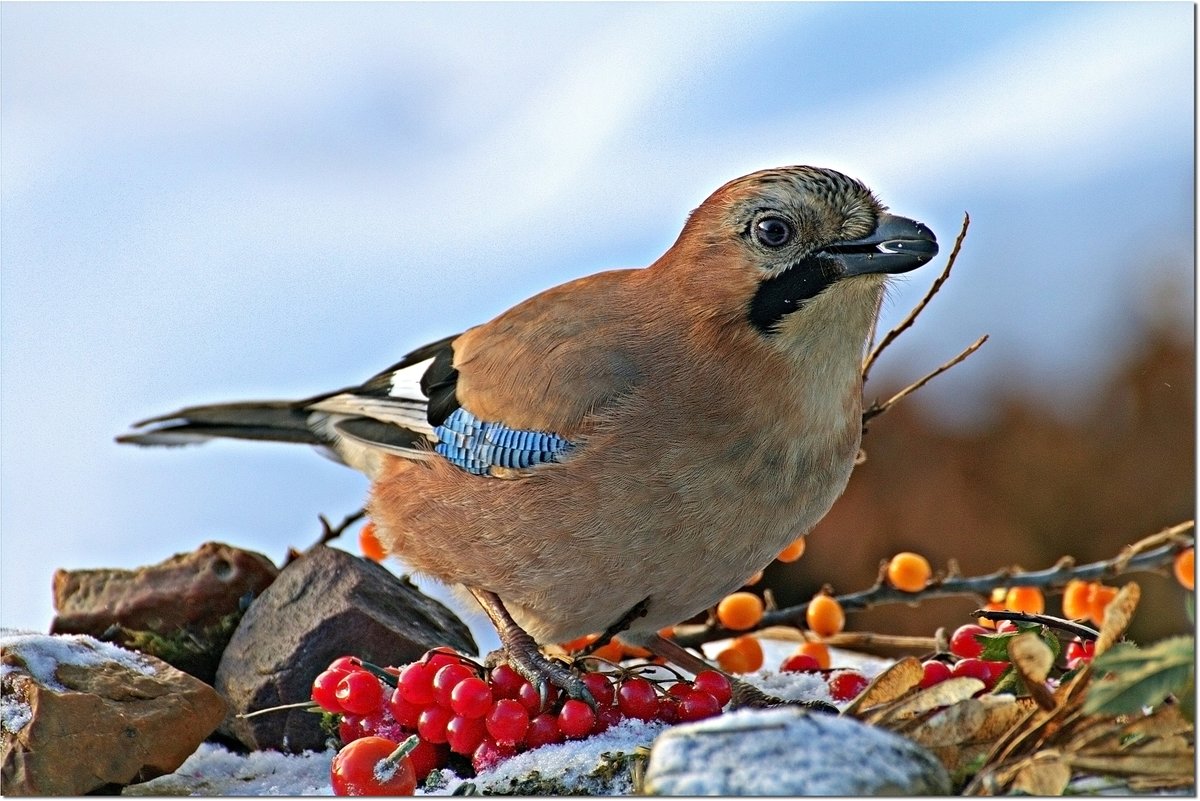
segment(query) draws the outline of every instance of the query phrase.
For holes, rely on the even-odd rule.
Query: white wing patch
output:
[[[433,361],[433,357],[395,371],[392,376],[389,393],[391,397],[415,400],[420,400],[423,404],[428,398],[421,389],[420,384],[421,379]]]
[[[397,425],[425,435],[432,441],[435,439],[433,427],[428,422],[425,401],[355,395],[347,393],[342,393],[325,399],[308,407],[309,410],[328,413],[334,415],[362,416]]]

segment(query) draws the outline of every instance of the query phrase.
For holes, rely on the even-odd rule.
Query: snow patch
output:
[[[330,766],[336,752],[332,749],[321,752],[307,751],[298,755],[269,751],[256,751],[244,755],[234,753],[217,744],[203,743],[175,772],[146,782],[124,788],[122,795],[133,796],[194,795],[207,796],[291,796],[334,795],[330,780]]]
[[[115,663],[143,675],[153,675],[155,670],[154,666],[137,654],[86,635],[48,635],[5,628],[0,630],[0,649],[6,660],[0,668],[0,679],[13,691],[5,693],[0,702],[0,723],[5,731],[16,734],[32,720],[32,711],[25,698],[21,689],[29,680],[52,690],[65,693],[68,689],[57,680],[57,668],[63,664],[86,667]],[[8,663],[10,655],[19,659],[22,665]]]

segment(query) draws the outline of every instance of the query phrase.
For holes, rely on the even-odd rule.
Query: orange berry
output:
[[[763,601],[757,596],[748,592],[735,592],[721,600],[717,608],[717,617],[722,626],[732,630],[743,630],[750,629],[762,620],[764,609]]]
[[[1002,611],[1007,608],[1002,601],[990,601],[982,607],[988,611]],[[981,617],[977,619],[978,625],[991,629],[996,628],[996,622],[987,618]]]
[[[1062,599],[1062,608],[1063,616],[1068,619],[1080,620],[1089,618],[1089,597],[1093,583],[1080,579],[1071,579],[1066,585]]]
[[[1173,567],[1175,576],[1181,585],[1189,590],[1194,590],[1195,578],[1194,553],[1194,547],[1192,547],[1180,552],[1175,558]]]
[[[750,672],[760,669],[764,662],[764,653],[761,644],[757,638],[752,635],[744,635],[733,640],[730,647],[741,652],[747,661],[747,668],[744,672]]]
[[[758,583],[763,577],[763,571],[760,570],[751,576],[744,584],[744,586],[752,586]]]
[[[659,630],[658,634],[664,638],[669,639],[673,638],[675,634],[675,630],[674,626],[669,626]]]
[[[749,659],[743,651],[732,647],[728,647],[717,654],[716,660],[720,668],[728,673],[747,673],[751,671]]]
[[[919,554],[911,552],[901,552],[892,557],[888,564],[886,572],[889,583],[894,587],[905,592],[916,592],[924,588],[932,575],[932,569],[927,559]]]
[[[831,656],[828,648],[824,643],[817,641],[806,641],[797,646],[796,653],[806,655],[815,659],[821,669],[829,669],[831,666]]]
[[[1088,596],[1088,615],[1091,620],[1098,625],[1102,624],[1107,606],[1117,594],[1117,588],[1106,586],[1097,582],[1092,584]]]
[[[365,525],[360,529],[359,536],[359,541],[360,549],[365,557],[374,561],[382,561],[386,556],[386,551],[377,536],[376,531],[376,527],[373,521],[367,521]]]
[[[565,651],[569,653],[578,652],[598,639],[598,635],[593,634],[582,636],[561,644],[560,647]]]
[[[603,646],[593,651],[592,655],[605,660],[616,663],[621,661],[624,655],[624,650],[621,644],[614,639],[610,641]]]
[[[823,637],[831,636],[841,632],[845,624],[845,614],[839,602],[829,595],[819,594],[810,601],[806,611],[806,619],[808,627],[815,633]]]
[[[804,537],[800,537],[784,548],[777,556],[777,560],[781,562],[788,563],[796,561],[803,555],[806,545],[806,541]]]
[[[651,656],[651,652],[645,648],[627,643],[617,639],[616,641],[620,644],[623,654],[623,658],[646,658]]]
[[[1045,610],[1045,601],[1041,590],[1035,587],[1017,586],[1009,589],[1004,602],[1007,609],[1013,611],[1031,614],[1042,614]]]

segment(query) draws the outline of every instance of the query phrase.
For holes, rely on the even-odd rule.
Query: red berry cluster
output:
[[[780,667],[780,672],[817,673],[824,674],[831,697],[837,702],[847,702],[859,694],[870,684],[870,679],[861,672],[850,669],[827,670],[822,668],[816,658],[808,654],[794,653],[784,659]]]
[[[982,658],[987,638],[1016,634],[1020,629],[1012,621],[1000,621],[994,630],[973,624],[964,625],[955,630],[949,641],[949,653],[923,662],[924,674],[919,684],[920,688],[927,688],[954,677],[967,677],[979,679],[985,686],[983,692],[993,689],[1010,665],[1009,661],[1002,659],[994,660]],[[824,674],[831,694],[836,702],[850,701],[865,689],[870,681],[862,674],[853,670],[836,670],[822,669],[816,658],[807,654],[793,653],[784,660],[780,667],[780,672],[808,672]],[[1095,643],[1076,638],[1067,644],[1065,651],[1066,670],[1074,670],[1093,659]]]
[[[313,681],[312,698],[322,709],[342,716],[338,732],[344,744],[373,734],[397,743],[416,733],[420,741],[409,754],[418,782],[432,771],[447,766],[451,752],[468,757],[476,771],[487,769],[520,752],[569,739],[580,739],[602,732],[623,719],[659,720],[671,723],[699,720],[719,714],[730,699],[733,691],[726,677],[714,671],[703,671],[690,682],[678,680],[665,687],[627,668],[614,673],[584,672],[580,677],[596,701],[596,709],[581,701],[564,697],[551,686],[544,708],[535,687],[505,663],[488,671],[453,650],[438,648],[407,666],[372,671],[351,656],[337,659]]]

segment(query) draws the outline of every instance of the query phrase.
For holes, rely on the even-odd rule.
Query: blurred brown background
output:
[[[797,563],[771,565],[764,578],[781,606],[803,602],[827,582],[840,594],[871,586],[881,561],[904,549],[925,554],[937,571],[956,558],[964,575],[984,574],[1008,565],[1042,570],[1067,553],[1083,563],[1110,558],[1123,546],[1195,515],[1195,348],[1191,331],[1145,324],[1127,358],[1115,366],[1095,391],[1066,417],[1015,381],[1001,392],[986,423],[955,427],[939,420],[924,400],[942,377],[872,421],[862,443],[868,460],[857,468],[844,495],[810,535],[806,552]],[[847,630],[929,635],[939,626],[955,627],[971,620],[968,614],[982,604],[974,598],[931,600],[916,607],[889,605],[848,615]],[[1144,593],[1130,635],[1143,643],[1192,629],[1185,612],[1185,591],[1168,575],[1137,574],[1110,583],[1138,580]],[[865,391],[866,402],[887,396],[936,365],[893,366],[889,375],[903,377],[897,382],[873,376]],[[1047,598],[1047,613],[1061,614],[1059,595]]]

